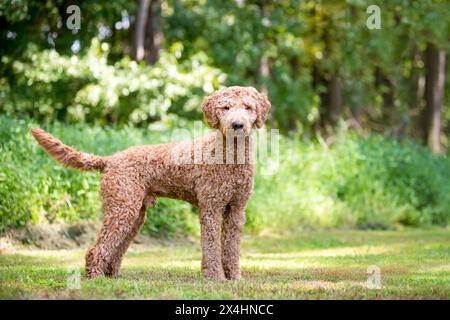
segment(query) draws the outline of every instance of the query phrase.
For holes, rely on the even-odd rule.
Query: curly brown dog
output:
[[[200,209],[202,260],[202,269],[205,279],[240,279],[240,268],[239,263],[241,234],[245,220],[245,208],[253,190],[254,167],[251,151],[251,132],[253,127],[262,128],[271,106],[267,97],[251,87],[229,87],[217,91],[203,100],[202,109],[209,126],[217,130],[201,139],[169,144],[138,146],[130,148],[111,156],[104,157],[80,152],[68,146],[39,128],[30,130],[36,139],[50,155],[63,165],[83,170],[97,170],[102,171],[101,190],[104,218],[97,241],[86,253],[86,277],[91,278],[102,275],[111,276],[117,275],[125,252],[145,221],[147,205],[155,205],[157,197],[167,197],[187,201]],[[240,150],[238,141],[243,141],[245,147]]]

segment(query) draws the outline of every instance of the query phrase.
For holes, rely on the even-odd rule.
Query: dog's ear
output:
[[[260,129],[263,127],[266,120],[269,112],[271,108],[271,104],[268,98],[265,94],[261,93],[255,89],[254,90],[254,98],[256,99],[257,103],[256,111],[257,115],[257,118],[255,122],[257,128]]]
[[[206,120],[208,124],[211,128],[218,129],[219,123],[219,121],[216,112],[216,105],[217,95],[213,93],[213,94],[205,98],[204,99],[202,105],[202,110],[204,114]]]

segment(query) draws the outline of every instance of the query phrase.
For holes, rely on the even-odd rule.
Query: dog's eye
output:
[[[245,106],[245,109],[249,111],[252,109],[250,106]]]
[[[231,109],[227,106],[223,107],[224,110],[228,110]]]

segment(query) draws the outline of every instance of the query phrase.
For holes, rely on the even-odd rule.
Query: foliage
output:
[[[101,210],[101,203],[99,197],[99,173],[85,173],[62,167],[46,155],[36,143],[28,131],[33,125],[23,120],[17,120],[1,117],[0,122],[0,182],[0,230],[7,225],[23,226],[28,221],[36,223],[64,221],[71,222],[81,219],[94,219],[99,217]],[[100,154],[109,154],[132,145],[151,143],[166,142],[168,137],[155,132],[149,136],[144,130],[139,130],[128,127],[120,130],[104,129],[82,125],[76,125],[68,127],[58,124],[53,124],[50,131],[69,144],[76,145],[80,150]],[[150,234],[171,235],[176,231],[193,233],[197,227],[192,221],[196,219],[191,208],[180,202],[165,200],[160,200],[157,209],[150,212],[145,228]]]
[[[131,60],[136,19],[139,8],[138,1],[101,1],[79,0],[82,18],[80,31],[71,31],[66,26],[68,0],[15,0],[0,2],[0,161],[0,229],[8,225],[22,225],[28,221],[68,221],[97,217],[100,210],[98,198],[98,174],[79,173],[62,168],[44,155],[27,132],[31,119],[44,125],[65,141],[87,151],[106,155],[131,145],[159,142],[170,137],[173,128],[190,127],[192,119],[201,119],[200,105],[203,97],[223,85],[251,85],[267,91],[273,106],[269,120],[271,128],[279,128],[284,135],[281,140],[281,167],[272,175],[257,174],[255,194],[247,210],[248,231],[259,231],[267,228],[280,229],[288,226],[386,228],[401,225],[423,226],[448,223],[450,211],[449,159],[430,155],[405,137],[423,139],[425,64],[425,49],[431,43],[448,54],[449,44],[448,12],[450,2],[442,0],[393,0],[388,2],[361,0],[286,0],[276,1],[254,0],[237,1],[221,0],[161,0],[163,45],[160,57],[153,66]],[[177,231],[194,234],[198,229],[194,212],[188,205],[161,199],[157,209],[149,211],[149,221],[144,228],[147,232],[172,234]],[[323,143],[321,134],[330,135],[322,122],[331,79],[338,79],[342,84],[340,118],[333,126],[334,143]],[[442,144],[450,146],[449,69],[447,62],[442,128]],[[381,30],[370,30],[366,27],[367,7],[376,3],[381,9]],[[357,137],[352,131],[339,133],[339,122],[356,129],[363,137]]]
[[[333,145],[301,142],[296,138],[281,137],[279,167],[274,157],[270,159],[275,165],[272,172],[267,170],[268,162],[259,161],[254,194],[247,210],[247,232],[257,232],[267,229],[277,230],[302,227],[337,227],[390,228],[402,225],[418,226],[447,225],[450,218],[450,163],[448,159],[431,155],[424,149],[408,141],[390,141],[377,135],[361,138],[344,132]],[[95,173],[84,173],[62,167],[47,156],[29,134],[28,129],[36,123],[20,120],[15,120],[2,116],[0,128],[0,181],[0,228],[10,225],[22,225],[28,221],[38,222],[51,221],[72,221],[99,217],[100,209],[98,190],[99,175]],[[126,128],[100,128],[77,124],[69,126],[58,123],[45,127],[68,144],[84,151],[102,155],[107,155],[132,145],[162,143],[172,140],[171,130],[161,131]],[[176,232],[190,234],[198,232],[197,212],[187,204],[175,200],[159,199],[156,209],[149,209],[147,224],[143,229],[150,233],[171,235]]]
[[[410,141],[390,141],[378,135],[373,135],[363,138],[347,133],[340,136],[333,145],[300,143],[294,139],[283,139],[281,147],[281,164],[279,170],[272,176],[257,175],[255,194],[248,209],[252,227],[259,229],[268,228],[283,229],[300,225],[314,227],[349,227],[372,228],[390,228],[401,225],[426,226],[433,224],[447,225],[450,218],[450,186],[448,182],[450,178],[450,162],[446,159],[430,155],[426,149],[419,147]]]
[[[8,114],[30,114],[36,119],[64,119],[75,122],[116,123],[130,123],[136,125],[158,121],[163,125],[169,126],[180,116],[187,118],[200,116],[199,106],[204,95],[213,92],[224,79],[224,75],[216,69],[207,66],[205,56],[201,54],[195,55],[188,61],[181,62],[175,57],[182,55],[183,47],[179,44],[173,44],[170,53],[163,55],[156,66],[150,67],[138,64],[128,58],[124,58],[112,65],[107,62],[108,44],[94,39],[87,54],[80,58],[74,55],[70,57],[63,56],[54,50],[38,51],[34,48],[29,50],[23,60],[14,60],[11,65],[16,77],[14,88],[8,87],[7,83],[3,82],[4,87],[1,93],[4,102],[0,106],[0,110]],[[9,59],[3,56],[3,63]],[[176,124],[183,124],[180,120]]]
[[[274,107],[270,122],[284,132],[293,129],[307,136],[315,135],[327,82],[335,74],[343,83],[342,117],[358,121],[358,125],[368,129],[389,133],[406,124],[406,132],[417,138],[417,115],[423,105],[423,99],[411,100],[419,79],[425,75],[424,51],[428,41],[448,51],[449,28],[448,23],[449,2],[440,0],[405,1],[397,0],[387,2],[362,0],[316,1],[285,0],[281,1],[177,0],[162,1],[164,43],[161,61],[154,67],[137,66],[128,60],[132,50],[130,41],[138,7],[136,2],[120,0],[113,3],[105,1],[78,1],[82,14],[82,26],[78,33],[71,33],[65,26],[65,1],[49,1],[17,0],[0,4],[0,22],[2,39],[0,77],[0,111],[74,121],[113,122],[148,124],[163,119],[167,122],[191,116],[202,96],[222,83],[266,87]],[[366,27],[367,7],[377,3],[381,10],[382,29],[370,30]],[[390,90],[389,85],[394,88],[392,119],[383,103],[384,95]],[[92,48],[91,41],[98,38],[111,53],[99,52],[98,43]],[[264,58],[268,60],[269,74],[261,73],[261,62]],[[448,112],[444,112],[444,130],[448,133]],[[389,83],[378,83],[377,73],[388,79]],[[447,89],[445,105],[449,104]],[[78,50],[73,49],[74,43],[78,43]],[[42,77],[38,74],[53,73]]]

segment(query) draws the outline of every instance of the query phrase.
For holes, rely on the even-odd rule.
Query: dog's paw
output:
[[[205,280],[214,281],[225,281],[227,280],[224,274],[222,273],[214,273],[204,272],[204,278]]]

